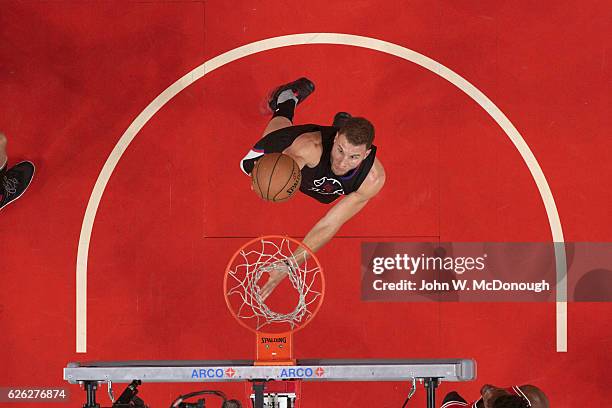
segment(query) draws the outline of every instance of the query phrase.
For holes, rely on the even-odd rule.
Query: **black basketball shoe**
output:
[[[30,184],[35,172],[35,168],[34,164],[28,161],[23,161],[8,169],[0,178],[0,210],[9,204],[20,198],[27,189]]]
[[[315,86],[313,82],[306,78],[302,77],[290,83],[277,87],[270,95],[268,101],[269,106],[274,113],[277,107],[277,100],[280,93],[288,89],[292,90],[294,94],[298,99],[297,104],[299,104],[309,96],[315,90]]]
[[[342,128],[346,123],[352,116],[350,113],[344,112],[338,112],[334,117],[333,123],[332,126],[338,129]]]

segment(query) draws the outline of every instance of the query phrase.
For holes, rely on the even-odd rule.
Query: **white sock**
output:
[[[294,93],[291,89],[286,89],[280,93],[277,99],[277,104],[279,104],[287,101],[288,100],[293,99],[296,103],[297,105],[298,99]]]

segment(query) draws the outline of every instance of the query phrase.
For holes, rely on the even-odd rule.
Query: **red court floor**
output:
[[[380,3],[365,0],[348,2],[166,1],[133,2],[3,1],[0,7],[0,129],[8,135],[10,163],[27,158],[35,163],[38,171],[30,189],[19,202],[0,211],[0,334],[0,385],[60,386],[66,362],[85,360],[253,359],[253,336],[233,320],[224,303],[222,281],[225,265],[236,249],[251,237],[273,233],[302,238],[328,208],[302,195],[284,204],[270,204],[257,199],[237,164],[268,123],[260,103],[272,87],[304,75],[316,82],[317,90],[296,112],[295,123],[330,123],[334,113],[341,110],[368,117],[376,126],[377,155],[388,173],[385,188],[318,253],[327,275],[326,301],[314,322],[295,336],[296,358],[475,358],[479,365],[477,382],[440,385],[439,398],[452,388],[474,400],[482,384],[535,384],[548,394],[552,407],[604,406],[612,353],[609,303],[569,303],[567,353],[555,352],[555,304],[367,303],[360,300],[359,250],[361,241],[549,241],[553,239],[541,196],[520,154],[490,115],[452,84],[416,64],[376,51],[340,45],[301,45],[260,52],[223,66],[187,87],[152,117],[125,151],[106,187],[96,215],[88,256],[88,304],[87,353],[75,353],[75,271],[79,237],[87,204],[98,175],[118,140],[143,109],[177,79],[217,55],[255,41],[288,34],[333,32],[375,37],[414,50],[452,69],[488,96],[514,124],[536,157],[552,190],[566,241],[612,241],[610,138],[610,6],[600,1],[563,2],[399,1]],[[303,407],[400,407],[410,386],[400,383],[308,383],[303,385]],[[153,407],[167,406],[179,394],[201,389],[201,384],[143,384],[140,395]],[[242,398],[243,384],[205,384]],[[84,395],[74,385],[71,406],[82,406]],[[425,393],[420,389],[409,406],[423,406]],[[100,392],[101,405],[111,405],[104,392]]]

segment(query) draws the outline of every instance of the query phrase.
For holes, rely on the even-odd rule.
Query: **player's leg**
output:
[[[293,118],[296,106],[308,97],[314,90],[314,83],[306,78],[301,78],[290,83],[279,86],[272,92],[269,98],[268,103],[273,113],[273,117],[265,128],[263,135],[264,136],[274,131],[293,125]]]
[[[285,117],[281,116],[274,116],[268,123],[263,133],[262,137],[272,132],[286,127],[293,126],[292,121]]]
[[[0,177],[5,170],[6,170],[7,158],[6,148],[7,144],[7,139],[5,135],[5,134],[0,131]]]

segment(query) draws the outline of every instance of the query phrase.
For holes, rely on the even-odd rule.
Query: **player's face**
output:
[[[359,166],[361,163],[367,156],[370,152],[370,150],[366,149],[366,145],[355,146],[350,143],[343,134],[338,133],[335,137],[331,155],[331,169],[334,174],[340,176]]]
[[[505,389],[500,388],[487,384],[481,388],[481,395],[483,399],[484,407],[487,408],[492,408],[494,403],[496,399],[503,395],[510,395]]]

